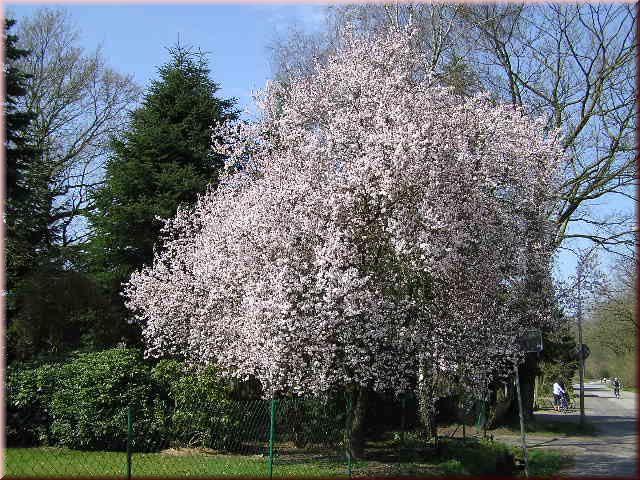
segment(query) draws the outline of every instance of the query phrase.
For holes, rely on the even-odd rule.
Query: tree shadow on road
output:
[[[590,477],[621,476],[635,478],[637,473],[636,468],[636,460],[633,458],[624,458],[617,456],[606,454],[592,454],[580,456],[579,465],[576,465],[582,475],[587,475]],[[570,471],[565,473],[571,477],[572,472]]]

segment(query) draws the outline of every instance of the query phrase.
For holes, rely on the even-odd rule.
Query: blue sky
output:
[[[285,33],[289,25],[296,24],[308,29],[316,28],[322,20],[323,7],[319,5],[272,5],[70,5],[64,6],[81,32],[81,41],[88,51],[101,44],[106,60],[119,72],[132,74],[136,82],[145,87],[157,76],[157,68],[169,59],[165,48],[176,44],[179,38],[181,44],[200,48],[210,54],[211,77],[221,86],[221,96],[238,98],[241,108],[252,106],[251,92],[263,87],[270,74],[270,53],[268,47],[277,35]],[[17,18],[30,15],[37,9],[45,5],[13,5],[9,2],[6,8],[6,13]]]
[[[262,5],[79,5],[65,5],[81,34],[81,42],[89,52],[100,45],[109,64],[121,73],[131,74],[139,85],[146,87],[157,77],[157,68],[168,60],[166,48],[179,43],[202,49],[210,54],[211,77],[221,86],[220,96],[225,97],[237,97],[241,108],[249,110],[248,119],[254,110],[251,92],[263,87],[271,75],[269,46],[275,38],[285,33],[292,24],[308,30],[320,28],[323,23],[324,6],[311,4],[293,5],[266,4]],[[565,277],[571,274],[575,267],[574,255],[560,251],[556,267],[558,276]],[[7,14],[18,19],[30,15],[43,5],[12,5],[5,6]],[[598,210],[631,210],[632,202],[609,198],[601,202]]]

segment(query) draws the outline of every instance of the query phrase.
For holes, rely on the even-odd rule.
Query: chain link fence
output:
[[[194,413],[192,408],[171,417],[171,423],[165,426],[162,433],[149,437],[144,434],[150,430],[148,417],[137,419],[134,407],[122,414],[128,426],[117,432],[102,431],[105,438],[100,444],[113,446],[122,451],[113,451],[51,447],[8,448],[5,452],[5,474],[10,477],[118,477],[123,478],[146,477],[183,477],[187,476],[216,477],[234,476],[251,477],[265,477],[316,476],[321,477],[348,476],[348,464],[345,446],[347,413],[342,402],[327,398],[302,399],[297,397],[269,400],[241,400],[225,402],[224,411],[216,405],[204,405]]]
[[[5,472],[8,477],[84,477],[112,477],[125,478],[158,477],[346,477],[366,475],[389,475],[399,472],[372,468],[376,464],[365,459],[353,462],[349,452],[351,403],[341,396],[329,398],[285,398],[269,400],[227,400],[222,408],[219,404],[202,405],[198,408],[176,409],[170,423],[163,426],[159,433],[150,435],[148,412],[141,418],[132,406],[117,417],[126,423],[118,432],[103,430],[104,440],[94,444],[114,446],[114,450],[66,448],[46,446],[23,448],[8,448],[5,452]],[[390,410],[401,408],[401,412],[391,412],[400,423],[391,427],[393,431],[389,441],[371,441],[369,458],[397,462],[414,462],[416,450],[424,447],[426,441],[415,433],[416,418],[407,418],[407,401],[403,397]],[[477,428],[481,430],[486,415],[481,407],[477,413]],[[379,409],[380,420],[384,424],[385,409]],[[85,428],[81,421],[75,428]],[[83,419],[90,425],[93,419]]]
[[[355,409],[344,389],[320,398],[292,398],[260,399],[259,386],[246,381],[234,384],[222,380],[214,366],[200,369],[169,359],[150,364],[143,362],[139,351],[126,349],[114,349],[100,352],[82,353],[58,364],[13,364],[6,371],[6,427],[5,472],[8,477],[116,478],[169,477],[339,477],[414,474],[431,460],[429,469],[443,458],[429,457],[437,445],[437,435],[427,432],[420,418],[419,400],[409,393],[402,397],[371,392],[366,395],[366,408],[358,407],[361,417],[354,424]],[[465,424],[472,426],[477,416],[479,430],[486,421],[486,404],[470,401],[461,409],[460,398],[450,396],[437,407],[450,423],[463,426],[450,433],[442,429],[442,437],[466,437]],[[352,451],[359,450],[357,462],[350,456]]]

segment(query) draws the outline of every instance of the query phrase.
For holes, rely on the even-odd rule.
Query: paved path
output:
[[[598,435],[585,442],[576,442],[577,451],[573,468],[562,473],[568,476],[610,476],[637,477],[637,409],[635,393],[627,392],[622,392],[622,399],[616,399],[610,389],[598,382],[585,383],[585,413],[588,419],[598,430]],[[572,419],[567,420],[577,421],[577,415],[571,415]],[[579,385],[574,385],[575,392],[579,392]]]
[[[554,437],[528,435],[527,444],[532,448],[550,448],[563,451],[574,456],[575,461],[572,467],[561,472],[561,476],[608,476],[637,478],[637,451],[636,394],[623,391],[621,399],[616,399],[612,391],[598,381],[585,383],[585,412],[588,422],[595,426],[598,432],[596,436],[567,437],[561,436]],[[579,423],[579,414],[562,414],[551,411],[534,414],[536,418],[545,421],[565,421]],[[579,385],[574,385],[577,404],[578,400]]]

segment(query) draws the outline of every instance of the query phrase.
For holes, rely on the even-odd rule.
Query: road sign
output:
[[[584,359],[588,358],[590,354],[590,350],[588,346],[586,344],[582,344],[582,351],[583,359]],[[578,357],[579,359],[580,351],[580,347],[576,346],[574,352],[575,350],[576,357]]]
[[[521,351],[529,353],[529,352],[533,352],[540,353],[543,349],[543,345],[542,334],[540,330],[530,330],[523,333],[518,339],[518,344],[521,350]]]

